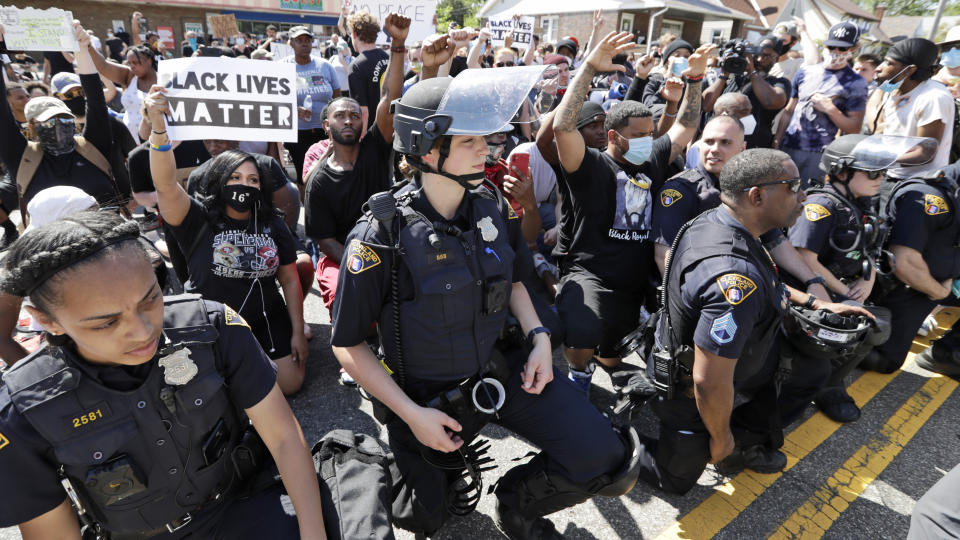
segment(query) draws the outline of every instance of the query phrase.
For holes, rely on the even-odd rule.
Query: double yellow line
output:
[[[772,538],[820,538],[841,514],[887,466],[958,386],[956,381],[936,375],[931,378],[893,414],[880,431],[858,450],[829,478],[773,533]],[[760,474],[749,470],[739,474],[720,487],[699,505],[658,535],[659,539],[678,538],[710,538],[717,534],[750,505],[786,472],[843,426],[820,413],[816,413],[787,435],[782,449],[789,460],[782,473]],[[866,372],[848,387],[848,393],[861,408],[900,374]],[[941,327],[949,328],[957,318],[952,312],[945,312],[937,319]],[[912,354],[906,361],[912,363]]]

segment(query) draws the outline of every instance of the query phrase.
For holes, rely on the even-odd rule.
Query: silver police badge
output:
[[[195,377],[198,373],[198,366],[191,360],[189,349],[184,348],[161,358],[158,363],[164,370],[164,379],[167,384],[174,385],[184,385]]]
[[[487,216],[481,219],[477,222],[477,226],[480,230],[482,238],[485,242],[493,242],[498,237],[498,230],[494,224],[491,217]]]

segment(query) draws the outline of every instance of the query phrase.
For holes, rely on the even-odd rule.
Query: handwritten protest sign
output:
[[[294,54],[293,48],[285,44],[276,42],[272,42],[270,45],[273,56],[273,61],[278,61],[286,57],[291,56]]]
[[[436,0],[354,0],[349,4],[358,11],[366,9],[377,18],[382,28],[385,19],[389,13],[396,12],[411,19],[410,31],[407,40],[407,44],[422,40],[436,32],[434,21],[436,10]],[[385,32],[381,31],[376,44],[389,44],[389,38]]]
[[[7,48],[11,50],[54,51],[74,51],[79,47],[75,38],[72,24],[73,16],[71,12],[55,8],[42,10],[29,7],[23,9],[0,6],[0,23],[6,28],[4,37]]]
[[[512,34],[514,41],[514,45],[521,49],[531,46],[533,33],[534,21],[533,17],[507,17],[503,18],[490,18],[491,37],[491,41],[494,47],[504,47],[506,37]]]
[[[297,142],[296,87],[295,63],[253,62],[246,59],[194,57],[161,61],[158,70],[158,83],[166,87],[171,113],[167,119],[167,127],[171,140],[195,140],[213,138],[244,141],[274,141]]]
[[[231,38],[235,36],[239,33],[239,30],[236,19],[234,14],[230,14],[226,15],[219,15],[209,16],[209,20],[213,35],[214,38]]]
[[[159,37],[159,41],[163,43],[164,47],[168,50],[174,50],[176,46],[174,38],[174,31],[173,27],[165,26],[157,26],[157,32]]]

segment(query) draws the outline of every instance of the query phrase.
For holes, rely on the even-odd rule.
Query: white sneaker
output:
[[[938,324],[936,319],[932,314],[926,318],[917,333],[921,336],[926,336],[938,327]]]

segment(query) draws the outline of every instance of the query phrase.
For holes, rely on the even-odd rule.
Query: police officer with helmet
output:
[[[682,494],[692,488],[708,463],[714,463],[722,474],[733,474],[748,466],[759,472],[777,472],[786,465],[786,457],[776,449],[783,443],[776,406],[775,378],[778,365],[775,344],[789,302],[804,303],[814,295],[786,289],[759,238],[765,231],[791,226],[801,212],[804,196],[800,189],[799,171],[786,153],[769,149],[750,149],[731,158],[720,174],[721,206],[692,220],[676,235],[666,269],[662,311],[658,315],[655,346],[646,366],[660,393],[651,406],[661,422],[659,439],[644,441],[640,478],[664,490]],[[843,313],[863,311],[856,307],[826,303],[813,297],[817,306]],[[738,394],[741,404],[734,406]]]
[[[482,450],[473,439],[485,423],[492,421],[516,432],[543,449],[533,460],[509,470],[496,484],[496,525],[509,538],[557,538],[551,523],[542,516],[600,495],[619,496],[630,490],[636,481],[636,433],[622,437],[572,384],[553,368],[549,332],[541,326],[521,279],[532,261],[515,215],[496,190],[483,189],[484,160],[489,151],[483,138],[506,124],[547,67],[531,66],[483,70],[482,80],[471,69],[455,78],[422,79],[394,104],[395,148],[417,172],[416,180],[370,198],[367,211],[350,234],[333,310],[332,348],[340,363],[382,405],[377,417],[385,422],[403,481],[394,510],[394,524],[421,534],[433,535],[450,515],[470,513],[479,499],[483,464]],[[525,348],[496,347],[509,311],[518,320],[526,339]],[[380,362],[364,341],[376,321],[384,354]],[[465,493],[464,482],[477,488]]]
[[[958,217],[958,187],[956,175],[940,170],[926,177],[912,178],[898,182],[881,210],[884,219],[890,228],[887,248],[895,258],[894,277],[882,288],[876,287],[872,299],[892,312],[892,325],[896,330],[885,343],[873,349],[861,364],[862,368],[890,374],[900,368],[905,360],[913,339],[924,320],[937,305],[953,306],[960,305],[953,281],[960,276],[960,221]],[[899,146],[889,140],[881,140],[871,149],[879,154],[882,148],[894,148],[890,152],[915,152],[913,148],[936,144],[935,140],[911,137],[893,137],[874,136],[889,139],[903,139]]]
[[[789,238],[808,266],[822,278],[833,301],[851,301],[863,304],[871,294],[879,272],[889,272],[892,261],[882,248],[886,228],[875,212],[873,202],[883,181],[884,167],[863,154],[862,150],[871,144],[866,135],[854,134],[837,138],[824,149],[820,165],[828,180],[824,185],[809,189],[801,216],[789,231]],[[780,352],[791,358],[791,376],[781,389],[780,406],[785,426],[798,416],[812,398],[827,416],[838,422],[852,422],[860,417],[859,409],[843,387],[843,380],[873,347],[881,343],[889,336],[889,312],[882,308],[869,308],[878,318],[887,335],[863,325],[866,321],[840,317],[797,305],[791,312],[785,348]],[[786,283],[794,285],[800,280],[788,273],[783,276]]]

